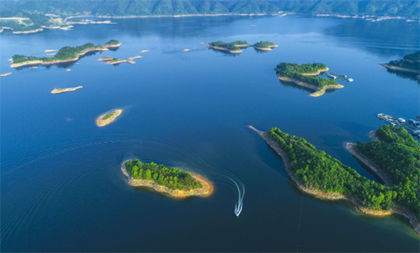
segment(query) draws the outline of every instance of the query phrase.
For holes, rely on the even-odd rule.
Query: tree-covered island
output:
[[[16,68],[31,65],[51,65],[56,64],[76,61],[82,56],[89,52],[104,51],[108,50],[107,48],[111,46],[106,44],[107,45],[101,46],[100,44],[96,45],[92,43],[87,43],[81,46],[72,47],[68,46],[62,48],[52,57],[42,57],[19,55],[15,54],[12,58],[12,62],[11,67]]]
[[[102,127],[107,125],[115,121],[117,117],[121,115],[123,111],[122,109],[118,109],[111,112],[100,115],[96,120],[96,122],[97,126]]]
[[[104,44],[104,47],[111,48],[116,48],[120,46],[122,45],[120,44],[123,44],[118,41],[113,39],[109,41]]]
[[[369,156],[381,166],[387,167],[387,172],[395,184],[388,186],[368,179],[362,176],[355,170],[343,164],[338,160],[328,155],[323,151],[319,151],[304,139],[283,132],[277,128],[272,128],[268,133],[260,131],[249,125],[249,128],[257,132],[280,157],[289,176],[301,190],[321,198],[336,200],[344,199],[352,203],[361,211],[367,214],[379,216],[399,214],[408,218],[416,233],[420,234],[420,225],[418,220],[419,212],[419,189],[418,185],[419,173],[419,146],[403,129],[390,133],[387,129],[383,129],[386,135],[384,143],[377,142],[361,143],[357,144],[357,149]],[[394,150],[397,145],[401,146]]]
[[[237,41],[229,43],[228,43],[221,41],[217,41],[215,42],[211,42],[207,45],[206,46],[213,49],[222,51],[226,51],[233,54],[238,54],[242,52],[241,48],[245,48],[251,46],[245,41]]]
[[[271,49],[279,46],[271,42],[265,41],[261,41],[259,42],[254,44],[253,47],[259,50],[266,51],[268,51],[273,50]]]
[[[321,63],[305,64],[299,65],[295,63],[286,63],[284,62],[277,65],[275,69],[278,78],[282,81],[288,82],[292,82],[300,86],[305,87],[316,91],[309,95],[313,97],[318,97],[324,94],[327,89],[337,89],[345,87],[339,84],[333,79],[315,77],[321,73],[329,70],[325,64]]]
[[[108,62],[106,63],[112,65],[117,65],[124,62],[132,64],[134,64],[137,62],[133,61],[135,59],[142,58],[142,56],[135,56],[133,57],[132,57],[124,59],[115,58],[107,57],[100,58],[99,60]]]
[[[390,61],[389,63],[380,63],[380,65],[392,70],[406,72],[411,73],[420,74],[420,51],[417,51],[417,52],[410,54],[404,56],[403,59]]]
[[[211,184],[198,175],[193,175],[189,172],[180,170],[177,168],[169,168],[162,165],[158,165],[155,163],[143,163],[136,159],[123,162],[121,169],[123,172],[129,179],[128,183],[133,186],[149,187],[159,192],[165,193],[173,197],[182,198],[192,196],[207,196],[211,194],[212,190]]]

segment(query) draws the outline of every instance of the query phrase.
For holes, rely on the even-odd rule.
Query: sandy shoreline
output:
[[[7,76],[13,74],[11,72],[7,72],[9,73],[0,74],[1,77]]]
[[[100,115],[96,120],[96,122],[97,126],[102,127],[107,125],[115,121],[117,117],[121,115],[123,111],[122,109],[118,109],[111,112]],[[111,113],[113,113],[113,115],[107,119],[105,120],[102,118]]]
[[[165,193],[172,197],[177,198],[183,198],[195,196],[204,197],[210,196],[213,191],[213,187],[209,181],[205,179],[201,176],[196,174],[192,174],[192,178],[193,177],[199,181],[200,181],[203,186],[203,188],[186,191],[178,190],[172,190],[168,188],[158,184],[152,180],[136,179],[130,176],[128,172],[125,168],[125,163],[131,160],[126,160],[121,164],[121,169],[123,173],[128,179],[128,184],[134,187],[146,187],[151,188],[158,192]]]
[[[34,65],[45,65],[45,66],[63,63],[73,62],[76,61],[82,56],[89,52],[103,51],[107,51],[109,49],[105,48],[95,48],[93,49],[89,49],[85,50],[78,54],[77,54],[75,58],[64,60],[59,60],[47,62],[44,62],[40,60],[30,61],[28,61],[20,63],[12,63],[10,67],[15,68]]]
[[[420,70],[411,69],[407,68],[397,67],[399,66],[393,66],[388,64],[382,63],[378,63],[382,66],[388,69],[394,70],[397,71],[407,72],[411,73],[420,74]]]
[[[307,193],[315,196],[322,199],[333,200],[338,200],[343,199],[348,201],[355,205],[360,211],[366,214],[374,216],[387,216],[393,214],[398,214],[403,216],[407,218],[410,222],[415,232],[420,236],[420,224],[416,216],[411,212],[405,208],[400,206],[395,205],[394,207],[389,210],[375,210],[364,207],[362,201],[355,197],[351,196],[346,196],[340,193],[334,192],[326,192],[309,187],[305,186],[296,178],[291,170],[289,161],[287,156],[283,150],[273,141],[269,138],[268,133],[256,129],[252,126],[248,126],[251,130],[255,131],[258,135],[264,139],[265,141],[280,157],[287,173],[294,183],[303,191]]]

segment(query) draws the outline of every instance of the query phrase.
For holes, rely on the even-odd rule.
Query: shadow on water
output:
[[[374,177],[376,182],[381,184],[385,185],[385,182],[373,171],[360,160],[357,157],[353,156],[352,156],[361,166],[363,169]]]
[[[208,48],[208,49],[213,51],[217,53],[220,53],[227,56],[230,56],[235,57],[240,55],[238,54],[233,54],[228,52],[215,49],[211,48]]]
[[[389,69],[387,69],[387,72],[393,74],[397,75],[399,77],[406,79],[410,79],[416,81],[419,85],[420,83],[420,79],[416,76],[418,76],[418,74],[405,72],[397,71]]]
[[[166,199],[169,198],[174,200],[181,201],[185,203],[188,203],[194,200],[194,196],[183,198],[175,198],[171,197],[167,194],[160,192],[158,192],[150,188],[146,187],[133,187],[135,191],[139,193],[140,194],[145,194],[152,195],[158,197],[162,199]]]
[[[272,50],[266,51],[268,50],[261,50],[254,47],[254,49],[257,53],[264,54],[269,52]]]
[[[279,80],[281,84],[285,85],[283,86],[291,87],[301,90],[307,91],[311,93],[315,92],[311,89],[306,87],[300,86],[296,84],[293,82],[286,81],[280,80]]]

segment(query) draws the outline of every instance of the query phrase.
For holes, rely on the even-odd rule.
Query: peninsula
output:
[[[97,126],[102,127],[107,125],[115,121],[117,117],[121,115],[123,111],[122,109],[118,109],[113,111],[112,112],[100,115],[96,120],[96,122]]]
[[[326,90],[331,89],[337,89],[345,87],[339,84],[333,79],[320,78],[315,77],[321,73],[329,70],[325,64],[321,63],[307,64],[299,65],[295,63],[287,63],[283,62],[278,65],[274,70],[276,71],[278,79],[282,81],[288,82],[292,82],[300,86],[308,88],[316,92],[309,95],[313,97],[318,97],[324,94]]]
[[[397,61],[397,60],[390,61],[389,63],[381,63],[379,64],[391,70],[405,72],[409,73],[420,74],[420,51],[417,51],[417,52],[410,54],[404,56],[403,59]]]
[[[154,163],[142,163],[137,159],[125,161],[123,162],[121,168],[123,174],[127,176],[129,185],[136,187],[148,187],[154,189],[155,191],[164,193],[176,198],[184,198],[194,196],[199,196],[203,197],[208,196],[212,193],[213,188],[211,184],[201,176],[193,174],[189,172],[180,170],[177,168],[169,168],[162,165],[158,165]]]
[[[363,213],[376,216],[384,216],[394,214],[402,215],[408,218],[416,233],[420,235],[420,225],[417,219],[419,212],[418,188],[412,188],[411,184],[418,186],[418,167],[416,173],[410,169],[406,172],[398,170],[399,167],[393,167],[395,171],[400,174],[398,179],[391,174],[392,179],[396,182],[400,180],[406,181],[393,186],[387,186],[368,179],[362,176],[355,170],[343,164],[338,160],[328,155],[323,151],[319,151],[311,144],[304,139],[283,132],[277,128],[273,128],[268,132],[260,131],[251,126],[248,127],[259,134],[266,142],[280,157],[289,176],[298,187],[303,191],[307,193],[323,199],[338,200],[343,199],[352,203]],[[391,166],[403,161],[394,156],[395,162]],[[399,149],[394,155],[405,157],[406,153],[399,154]],[[418,165],[418,157],[417,160],[408,162]],[[387,155],[381,156],[377,158],[379,159]],[[370,152],[375,153],[371,148]]]
[[[222,41],[218,41],[214,42],[211,42],[207,45],[204,46],[211,48],[215,50],[224,51],[234,54],[238,54],[242,52],[241,48],[245,48],[251,46],[245,41],[236,41],[231,43],[227,43]]]
[[[106,44],[103,46],[99,45],[95,45],[92,43],[87,43],[81,46],[73,47],[66,46],[62,48],[52,57],[40,57],[20,55],[13,55],[11,62],[12,62],[11,67],[16,68],[25,66],[38,65],[51,65],[55,64],[73,62],[78,60],[82,56],[90,52],[102,51],[106,51],[110,47],[114,47],[113,44]]]
[[[271,42],[265,41],[261,41],[253,45],[253,47],[259,50],[266,51],[268,51],[273,50],[271,49],[279,46]]]
[[[52,94],[58,94],[68,92],[72,92],[78,89],[80,89],[84,87],[82,86],[77,86],[79,87],[67,88],[56,88],[51,91]]]

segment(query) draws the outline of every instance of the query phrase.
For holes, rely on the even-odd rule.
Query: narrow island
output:
[[[122,163],[121,169],[123,174],[127,176],[129,185],[136,187],[148,187],[158,192],[161,192],[167,194],[172,197],[179,198],[184,198],[194,196],[198,196],[205,197],[211,195],[213,188],[211,184],[201,176],[185,171],[180,170],[177,168],[169,168],[162,165],[158,165],[154,163],[143,163],[136,159],[134,160],[129,160]]]
[[[337,83],[338,82],[334,79],[321,78],[315,77],[321,73],[329,70],[325,64],[321,63],[307,64],[299,65],[295,63],[287,63],[283,62],[278,65],[275,69],[278,79],[285,82],[292,82],[300,86],[305,87],[311,89],[316,92],[309,94],[313,97],[318,97],[323,95],[328,89],[337,89],[345,87]]]
[[[279,46],[271,42],[265,41],[261,41],[253,45],[253,47],[259,50],[264,51],[269,51],[276,47],[277,47]]]
[[[81,46],[71,47],[67,46],[62,48],[52,57],[40,57],[20,55],[14,55],[11,60],[11,67],[16,68],[25,66],[38,65],[51,65],[55,64],[73,62],[78,60],[82,56],[90,52],[105,51],[109,48],[114,46],[114,44],[106,44],[103,46],[99,45],[95,45],[92,43],[87,43]]]
[[[115,121],[117,117],[121,115],[123,111],[122,109],[118,109],[113,111],[112,112],[100,115],[96,120],[96,122],[97,126],[102,127],[107,125]]]
[[[113,59],[114,58],[107,56],[105,56],[100,58],[99,57],[98,61],[109,61]]]
[[[413,137],[404,135],[403,139],[412,138],[408,142],[412,150],[400,149],[393,151],[392,147],[373,141],[366,145],[385,145],[382,150],[365,147],[361,143],[360,150],[367,150],[378,160],[384,159],[379,166],[387,166],[395,172],[387,172],[395,184],[390,186],[377,183],[362,176],[355,170],[343,164],[338,160],[328,155],[323,151],[319,151],[304,139],[283,132],[277,128],[273,128],[268,132],[259,131],[253,127],[248,127],[261,136],[272,149],[279,155],[290,178],[302,191],[323,199],[336,200],[344,199],[352,203],[363,213],[376,216],[384,216],[394,214],[402,215],[408,218],[416,233],[420,235],[420,225],[418,221],[419,209],[418,187],[419,169],[419,157],[414,157],[420,150],[417,143],[417,147],[413,147]],[[392,145],[403,145],[400,138],[394,137],[399,140]],[[407,156],[408,152],[417,152]],[[388,154],[392,157],[385,158]],[[406,169],[407,165],[412,167]],[[383,153],[386,149],[387,154]]]
[[[107,64],[113,65],[117,65],[124,62],[132,64],[133,64],[137,63],[133,61],[135,59],[142,58],[142,56],[136,56],[129,58],[125,59],[111,58],[109,61],[109,58],[104,59],[103,61],[107,61]]]
[[[245,41],[236,41],[231,43],[227,43],[222,41],[218,41],[214,42],[211,42],[207,45],[204,46],[211,48],[215,50],[224,51],[228,52],[232,54],[238,54],[242,52],[241,48],[245,48],[251,46]]]
[[[6,73],[0,74],[1,77],[7,76],[12,74],[13,73],[10,72]]]
[[[406,72],[409,73],[420,74],[420,51],[414,53],[406,55],[400,60],[395,60],[391,61],[388,63],[381,63],[379,64],[385,67],[385,68],[390,69],[396,71]]]
[[[79,87],[67,88],[56,88],[51,91],[52,94],[58,94],[68,92],[72,92],[78,89],[80,89],[84,87],[82,86],[77,86]]]

